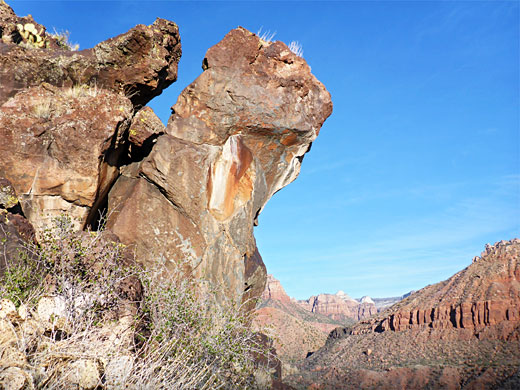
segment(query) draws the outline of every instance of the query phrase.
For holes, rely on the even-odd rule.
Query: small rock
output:
[[[28,383],[28,375],[21,369],[17,367],[9,367],[0,373],[0,387],[4,390],[21,390],[25,388]]]
[[[12,302],[8,299],[2,299],[0,302],[0,319],[11,318],[9,317],[16,316],[17,314],[16,308],[15,306],[13,302]]]
[[[71,371],[67,379],[72,383],[78,385],[82,389],[86,390],[95,389],[100,383],[100,377],[97,365],[94,361],[90,360],[82,359],[72,363],[70,369]]]
[[[18,313],[19,317],[23,320],[26,320],[29,316],[29,312],[27,306],[22,304],[18,309]]]
[[[124,356],[118,356],[110,360],[105,367],[105,375],[106,385],[107,389],[114,389],[114,390],[122,388],[125,384],[126,380],[130,374],[133,367],[134,360],[132,356],[122,355]]]
[[[47,296],[40,299],[37,306],[37,311],[39,319],[45,321],[52,322],[59,318],[66,318],[66,306],[65,301],[62,297],[58,296]]]

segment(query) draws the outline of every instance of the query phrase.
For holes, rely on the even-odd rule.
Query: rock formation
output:
[[[219,286],[227,298],[248,300],[261,294],[265,281],[265,268],[255,243],[253,228],[259,214],[272,195],[297,177],[302,160],[332,110],[330,95],[313,75],[305,61],[293,53],[282,42],[266,42],[241,27],[233,30],[219,43],[208,50],[203,62],[204,72],[181,93],[166,128],[145,104],[175,80],[181,51],[178,29],[175,23],[158,18],[151,26],[138,25],[126,33],[79,52],[68,50],[30,17],[19,18],[2,0],[0,4],[0,128],[0,177],[9,181],[20,204],[19,212],[32,224],[38,237],[50,219],[64,212],[74,216],[76,229],[97,228],[100,211],[108,211],[107,227],[136,254],[137,260],[146,265],[184,263],[187,274],[191,272]]]
[[[90,49],[74,52],[62,46],[56,38],[46,33],[45,27],[35,22],[30,15],[26,17],[17,17],[9,6],[2,1],[0,5],[0,86],[0,105],[21,91],[46,83],[59,87],[90,86],[108,90],[128,96],[134,105],[140,107],[156,96],[177,79],[177,65],[181,55],[180,39],[177,24],[163,19],[158,19],[150,26],[139,25],[127,32],[103,42]],[[33,33],[23,34],[24,29],[29,29]]]
[[[287,295],[279,280],[277,280],[272,274],[267,274],[267,276],[265,288],[260,298],[265,301],[270,300],[277,301],[281,303],[288,304],[291,302],[291,298]]]
[[[267,43],[242,27],[230,32],[220,43],[209,49],[203,62],[204,72],[181,93],[165,130],[157,139],[149,155],[142,160],[123,167],[119,178],[108,196],[109,217],[107,226],[117,234],[125,244],[135,247],[139,258],[148,263],[161,259],[166,263],[187,259],[189,268],[227,290],[227,296],[238,298],[246,293],[245,299],[260,295],[264,288],[265,270],[253,236],[254,223],[262,209],[273,194],[296,178],[303,156],[309,149],[325,119],[330,115],[332,107],[329,93],[312,75],[305,61],[294,54],[281,42]]]
[[[180,57],[180,40],[177,27],[174,23],[159,19],[151,26],[138,26],[127,33],[101,43],[92,49],[76,52],[66,50],[56,44],[55,39],[45,33],[45,28],[33,21],[31,17],[18,18],[11,8],[2,2],[0,6],[0,29],[2,37],[0,44],[0,136],[3,141],[0,146],[0,176],[9,179],[19,197],[23,212],[39,234],[48,220],[65,211],[75,218],[78,229],[83,228],[97,217],[98,206],[103,203],[110,188],[119,174],[119,166],[124,162],[129,148],[128,129],[136,108],[144,104],[177,78],[177,63]],[[20,36],[18,26],[32,25],[49,45],[42,48],[32,47],[31,42]]]
[[[361,324],[353,330],[353,334],[374,331],[378,332],[428,328],[435,329],[460,329],[465,333],[474,335],[480,338],[496,338],[506,340],[520,340],[520,240],[515,239],[511,241],[501,241],[492,246],[487,245],[480,257],[474,258],[472,264],[449,279],[436,285],[428,286],[395,305],[382,317]]]
[[[298,301],[300,305],[310,311],[327,316],[337,321],[344,321],[347,319],[352,319],[357,321],[369,317],[377,312],[376,306],[373,301],[367,299],[359,301],[352,298],[342,291],[335,294],[320,294],[316,296],[313,296],[306,300]]]
[[[410,295],[416,291],[412,291],[400,296],[393,297],[379,298],[372,298],[378,312],[382,311],[402,300]]]
[[[331,389],[335,388],[358,389],[444,388],[451,389],[501,388],[508,389],[519,388],[520,382],[520,239],[514,239],[487,246],[481,256],[473,259],[473,263],[447,280],[427,287],[414,293],[371,319],[362,321],[352,327],[338,328],[331,332],[327,345],[301,364],[299,372],[287,379],[289,384],[299,388]]]

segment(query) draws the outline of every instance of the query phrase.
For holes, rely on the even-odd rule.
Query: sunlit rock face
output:
[[[167,264],[187,259],[195,272],[224,288],[228,297],[247,299],[262,294],[265,282],[265,268],[256,247],[252,229],[258,215],[272,195],[297,177],[303,157],[318,134],[323,123],[333,110],[330,95],[319,81],[311,74],[309,66],[280,42],[268,43],[243,28],[237,28],[226,35],[222,41],[208,50],[203,62],[203,73],[180,94],[163,135],[159,136],[149,155],[125,169],[109,196],[109,211],[113,210],[108,225],[126,243],[134,246],[147,264],[160,260]],[[150,237],[148,232],[162,219],[170,222]]]
[[[411,295],[371,321],[359,324],[352,332],[362,334],[375,331],[379,332],[392,331],[398,332],[410,329],[422,330],[426,328],[439,330],[442,336],[442,330],[457,329],[465,337],[469,338],[473,336],[483,339],[520,340],[520,239],[515,239],[508,241],[502,241],[486,246],[480,257],[475,257],[472,264],[446,281],[429,286]]]
[[[35,22],[31,16],[18,17],[6,3],[0,1],[0,177],[9,180],[19,198],[23,214],[32,223],[38,237],[51,219],[65,212],[73,217],[76,229],[82,229],[96,219],[97,213],[119,173],[119,168],[124,162],[131,142],[138,143],[150,135],[143,130],[133,139],[129,139],[129,126],[135,116],[142,119],[147,115],[134,113],[144,104],[177,79],[177,66],[181,51],[178,29],[175,23],[159,19],[149,26],[139,25],[124,34],[100,43],[94,48],[77,52],[69,50],[47,33],[45,27]]]
[[[104,196],[117,176],[117,168],[114,163],[122,148],[122,135],[133,114],[132,104],[126,97],[99,89],[95,94],[81,93],[77,95],[70,95],[70,89],[54,87],[48,84],[29,88],[19,93],[0,106],[0,176],[10,180],[19,198],[24,214],[40,235],[51,220],[62,213],[66,213],[73,217],[77,229],[83,228],[86,224],[91,211],[97,200]]]
[[[0,2],[0,85],[0,105],[26,88],[40,85],[45,82],[55,86],[66,87],[90,85],[124,94],[129,97],[134,105],[141,107],[160,93],[177,79],[177,67],[181,54],[181,46],[178,28],[175,23],[162,19],[157,19],[151,26],[139,25],[125,33],[100,43],[93,48],[79,51],[70,51],[60,44],[56,38],[46,34],[45,27],[35,22],[30,15],[25,17],[18,17],[7,4]],[[30,30],[26,35],[25,29]]]
[[[426,287],[415,292],[383,311],[350,327],[338,327],[330,333],[326,345],[300,364],[298,374],[283,380],[297,388],[386,389],[519,389],[520,383],[520,240],[516,238],[490,245],[467,267],[446,280]]]
[[[253,235],[253,226],[260,212],[273,194],[296,178],[303,158],[332,109],[329,93],[311,73],[308,64],[280,42],[269,43],[242,28],[231,31],[220,43],[209,49],[204,60],[202,74],[182,92],[166,128],[149,107],[141,107],[175,80],[181,49],[178,29],[174,22],[158,19],[150,26],[138,25],[125,33],[80,52],[68,50],[31,17],[18,17],[8,5],[0,2],[0,178],[9,181],[20,202],[21,213],[34,227],[37,239],[54,216],[66,213],[74,218],[76,229],[97,228],[99,211],[108,210],[107,227],[135,252],[137,260],[146,265],[187,263],[186,270],[211,281],[229,298],[246,300],[261,295],[265,282],[265,269]]]

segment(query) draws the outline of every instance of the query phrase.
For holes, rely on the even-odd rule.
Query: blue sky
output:
[[[49,29],[70,30],[72,40],[84,48],[126,31],[138,23],[149,24],[157,17],[173,20],[179,25],[183,50],[178,81],[149,104],[165,123],[179,93],[200,74],[205,51],[220,40],[231,29],[241,25],[256,33],[260,28],[276,33],[275,40],[300,42],[314,74],[331,92],[335,109],[304,161],[299,179],[275,195],[260,217],[260,225],[256,230],[257,243],[269,272],[279,278],[289,295],[299,298],[342,289],[354,297],[369,295],[377,297],[398,295],[443,280],[469,264],[473,256],[480,254],[485,244],[520,236],[519,89],[519,3],[515,1],[436,1],[232,2],[128,1],[124,2],[90,1],[8,1],[19,15],[31,14]]]

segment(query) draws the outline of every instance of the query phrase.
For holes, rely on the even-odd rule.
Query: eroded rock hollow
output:
[[[264,287],[266,272],[253,235],[253,227],[259,214],[273,194],[297,178],[303,158],[332,110],[330,94],[314,76],[304,59],[291,52],[283,42],[267,42],[243,28],[234,29],[205,54],[202,74],[180,94],[166,128],[145,103],[177,79],[177,64],[181,54],[180,38],[176,24],[159,18],[150,26],[139,25],[124,34],[101,43],[93,48],[77,52],[67,50],[30,17],[18,18],[9,6],[0,1],[0,138],[0,176],[11,183],[23,214],[35,228],[36,238],[51,218],[65,211],[76,218],[76,228],[96,227],[98,212],[104,208],[108,214],[107,228],[136,253],[137,260],[146,265],[187,263],[189,270],[221,287],[227,297],[244,300],[260,295]]]

